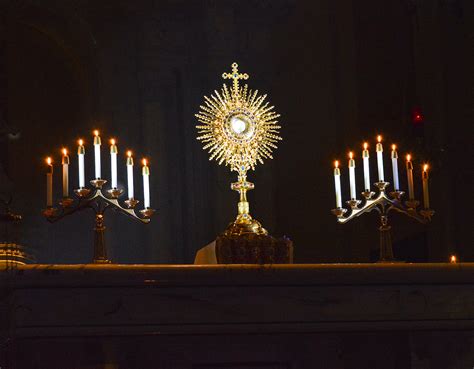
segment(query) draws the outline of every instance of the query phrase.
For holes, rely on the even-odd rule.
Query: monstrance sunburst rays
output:
[[[257,163],[263,164],[263,159],[272,159],[272,150],[277,148],[276,143],[282,139],[279,135],[280,127],[277,120],[280,115],[275,112],[269,102],[265,101],[267,95],[259,95],[257,90],[253,91],[249,89],[247,84],[240,86],[238,80],[246,80],[250,77],[245,73],[239,73],[237,63],[232,63],[232,73],[223,73],[222,78],[233,80],[230,88],[224,83],[220,93],[216,89],[210,97],[205,96],[204,105],[200,106],[200,112],[195,115],[201,124],[196,126],[198,130],[198,140],[202,141],[204,150],[208,150],[211,160],[215,160],[220,164],[224,163],[229,166],[231,170],[238,172],[238,182],[232,183],[231,188],[239,192],[240,196],[237,219],[227,229],[226,234],[243,234],[248,233],[267,234],[266,230],[255,220],[249,215],[249,206],[246,196],[246,192],[254,188],[253,183],[246,181],[246,174],[249,169],[254,170]]]
[[[233,85],[229,88],[225,83],[220,92],[216,90],[210,98],[205,96],[205,105],[200,106],[201,111],[196,116],[202,124],[197,126],[199,136],[198,140],[203,141],[204,149],[209,151],[211,161],[215,159],[220,164],[224,163],[240,174],[250,169],[254,169],[257,162],[263,163],[263,159],[272,159],[272,151],[277,147],[276,143],[282,138],[278,135],[280,127],[277,120],[280,115],[273,111],[274,107],[265,101],[267,95],[258,95],[258,90],[253,91],[249,89],[247,84],[239,87],[239,79],[249,79],[248,73],[239,73],[237,63],[232,63],[232,73],[223,73],[222,78],[227,79],[233,79]]]

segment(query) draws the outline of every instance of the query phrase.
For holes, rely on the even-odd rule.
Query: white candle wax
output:
[[[414,193],[413,174],[413,165],[411,161],[411,156],[409,155],[407,155],[407,160],[406,164],[407,172],[408,188],[409,200],[414,200]]]
[[[142,174],[143,178],[143,182],[144,200],[144,208],[150,208],[150,197],[149,180],[149,176],[150,174],[146,159],[144,159],[143,162]]]
[[[362,153],[363,159],[364,179],[364,183],[365,191],[369,192],[371,187],[370,184],[370,178],[369,159],[369,152],[367,149],[367,143],[364,143],[364,149]]]
[[[338,167],[338,163],[336,160],[334,171],[335,190],[336,200],[336,208],[342,208],[341,188],[340,177],[340,171]]]
[[[428,165],[425,164],[423,168],[422,179],[423,190],[424,206],[425,209],[429,209],[430,207],[429,201],[429,197],[428,178],[429,180],[428,171]]]
[[[47,207],[52,207],[53,203],[52,187],[53,175],[53,170],[52,161],[50,157],[48,157],[47,160],[47,164],[48,166],[46,176],[46,203]]]
[[[399,184],[398,165],[398,153],[397,153],[395,145],[393,145],[392,148],[391,157],[392,161],[393,177],[394,189],[395,191],[399,191]]]
[[[133,156],[132,158],[131,153],[130,150],[127,154],[127,164],[126,162],[127,168],[127,176],[128,194],[128,198],[133,200],[134,196],[133,167],[134,163],[133,162]]]
[[[62,177],[63,187],[63,197],[65,198],[69,197],[69,157],[67,154],[67,150],[63,148],[62,167],[62,171],[63,179]]]
[[[94,148],[95,168],[95,175],[96,179],[100,179],[101,177],[101,158],[100,151],[101,143],[101,139],[99,135],[99,131],[95,130],[94,133]]]
[[[378,143],[376,144],[377,162],[378,172],[378,176],[379,182],[384,182],[384,176],[383,157],[383,147],[381,143],[382,138],[380,137],[382,136],[378,136],[377,141],[378,139]]]
[[[350,198],[352,199],[356,199],[356,191],[355,172],[355,162],[353,159],[353,154],[352,152],[348,155],[350,155],[349,165],[349,169],[350,189]]]
[[[113,138],[111,141],[110,151],[111,159],[111,187],[115,189],[116,187],[117,189],[117,156],[118,152],[117,147],[115,144],[115,140]]]
[[[83,145],[83,141],[79,139],[78,155],[78,159],[79,179],[79,188],[84,188],[85,186],[85,168],[84,161],[85,149]]]

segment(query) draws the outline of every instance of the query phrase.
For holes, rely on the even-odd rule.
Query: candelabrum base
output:
[[[399,264],[406,263],[406,261],[403,261],[394,259],[392,260],[379,260],[375,262],[378,264]]]
[[[83,187],[84,188],[75,189],[74,191],[77,196],[83,198],[83,197],[87,197],[90,194],[91,190]]]
[[[133,199],[135,198],[130,198],[124,201],[124,202],[126,206],[128,209],[132,209],[136,207],[136,206],[139,202],[140,201]]]
[[[111,264],[112,262],[112,261],[108,259],[104,259],[100,258],[102,259],[94,259],[93,263],[98,264]]]
[[[139,211],[139,213],[145,218],[150,218],[155,212],[155,210],[150,208],[146,208]]]
[[[107,181],[103,179],[98,178],[90,181],[91,185],[98,189],[101,189],[107,182]]]
[[[108,190],[107,191],[107,192],[111,198],[116,199],[123,193],[123,190],[121,189],[116,188],[112,188]]]

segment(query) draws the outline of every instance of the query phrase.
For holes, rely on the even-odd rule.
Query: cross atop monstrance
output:
[[[235,93],[237,94],[239,84],[239,80],[242,79],[247,80],[250,76],[246,73],[239,73],[238,70],[238,64],[234,62],[232,65],[232,72],[230,73],[225,73],[225,71],[222,75],[222,78],[227,79],[233,79],[233,88]]]

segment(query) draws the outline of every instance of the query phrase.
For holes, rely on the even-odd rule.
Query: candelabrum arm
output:
[[[428,210],[421,210],[418,212],[415,208],[406,206],[398,199],[392,199],[388,197],[384,191],[383,191],[378,194],[377,198],[367,200],[362,207],[358,207],[355,203],[348,202],[351,206],[351,211],[346,217],[342,211],[338,215],[337,221],[342,224],[347,222],[363,214],[376,210],[382,215],[386,215],[391,211],[395,211],[406,215],[424,224],[428,223],[434,211]]]
[[[84,198],[80,198],[77,203],[66,207],[61,207],[61,209],[47,209],[44,214],[47,220],[52,223],[56,222],[67,216],[86,209],[92,209],[97,214],[103,214],[108,209],[113,209],[145,224],[150,222],[150,219],[140,217],[135,213],[134,209],[128,209],[121,206],[117,199],[105,197],[100,189],[96,189],[92,195]]]

